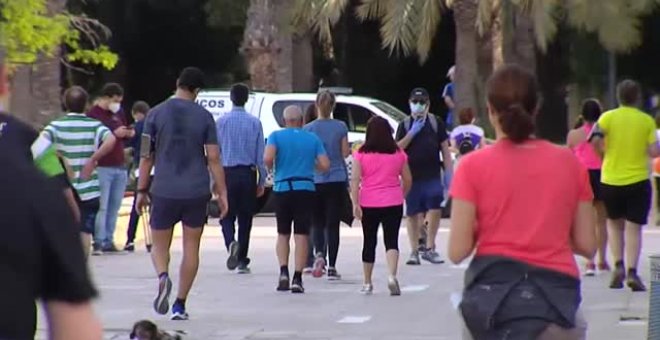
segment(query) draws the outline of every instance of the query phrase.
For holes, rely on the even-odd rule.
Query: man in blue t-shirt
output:
[[[312,216],[315,186],[314,181],[315,169],[321,172],[326,172],[330,166],[330,162],[322,143],[317,136],[302,129],[303,121],[303,114],[300,108],[296,106],[289,106],[284,111],[285,129],[273,132],[268,139],[264,157],[265,165],[270,169],[274,169],[274,185],[273,190],[277,199],[276,216],[278,233],[277,246],[277,255],[280,267],[280,275],[277,290],[282,292],[290,290],[294,293],[304,293],[302,281],[302,271],[306,262],[309,230]],[[294,228],[295,254],[295,270],[293,278],[290,283],[288,266],[290,250],[289,246],[292,224]]]

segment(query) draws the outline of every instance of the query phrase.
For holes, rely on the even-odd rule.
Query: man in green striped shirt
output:
[[[69,113],[62,117],[51,122],[44,129],[38,140],[33,144],[33,148],[47,148],[51,143],[75,173],[71,182],[81,200],[80,207],[82,224],[81,235],[84,244],[85,254],[88,254],[95,224],[95,220],[99,207],[100,188],[98,178],[95,170],[97,161],[111,150],[116,140],[112,132],[99,121],[86,117],[84,113],[88,102],[88,94],[83,88],[75,86],[68,89],[64,94],[64,104]]]

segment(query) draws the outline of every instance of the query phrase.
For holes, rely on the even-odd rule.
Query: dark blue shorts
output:
[[[441,178],[435,179],[413,181],[411,189],[406,198],[406,215],[411,216],[426,212],[430,210],[437,210],[441,209],[441,204],[443,200],[443,188]]]
[[[208,203],[210,199],[210,194],[199,198],[187,199],[174,199],[155,196],[151,195],[151,200],[150,223],[152,229],[165,230],[173,228],[176,223],[180,222],[187,227],[197,228],[202,227],[207,223],[207,211]]]

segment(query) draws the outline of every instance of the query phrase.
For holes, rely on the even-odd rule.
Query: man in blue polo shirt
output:
[[[282,292],[290,290],[294,293],[304,293],[302,281],[302,271],[306,262],[307,256],[308,237],[313,208],[315,186],[314,181],[314,175],[315,169],[321,172],[326,172],[330,166],[330,162],[322,143],[317,136],[302,129],[303,123],[303,114],[299,106],[289,106],[284,111],[285,129],[273,132],[268,139],[264,157],[264,161],[267,167],[274,170],[274,191],[277,202],[276,209],[276,216],[278,233],[277,246],[277,254],[280,267],[280,275],[277,290]],[[293,278],[290,283],[288,266],[289,258],[289,243],[293,225],[294,230],[295,252],[295,270]]]

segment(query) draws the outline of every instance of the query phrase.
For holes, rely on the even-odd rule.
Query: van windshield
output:
[[[401,111],[395,107],[388,103],[380,101],[374,101],[370,103],[382,111],[390,117],[394,119],[397,123],[403,121],[407,116]]]

